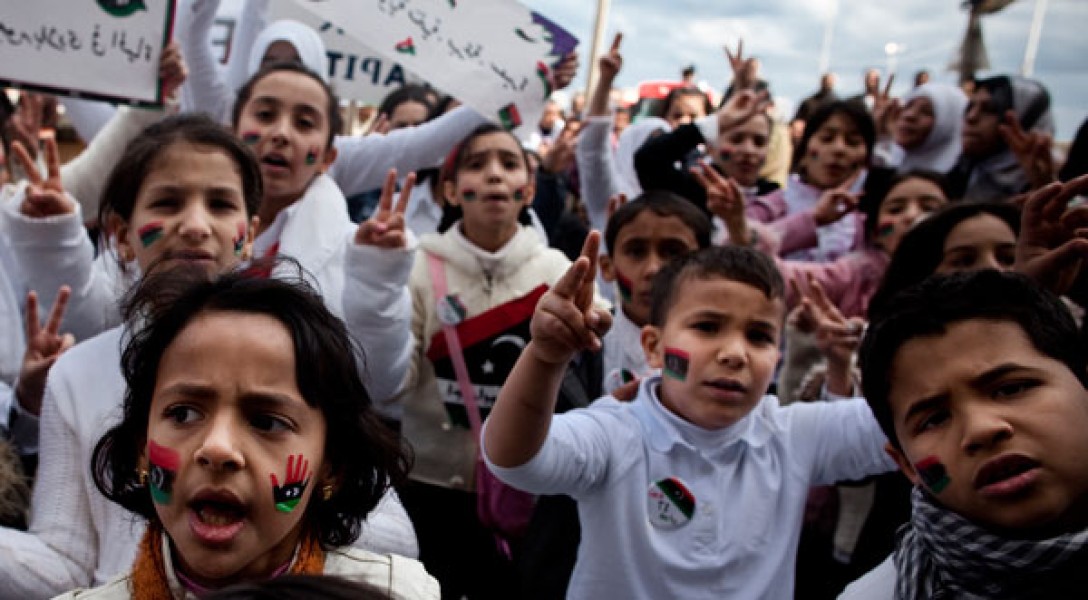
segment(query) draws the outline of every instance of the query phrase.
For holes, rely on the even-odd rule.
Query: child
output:
[[[177,269],[147,276],[125,309],[133,334],[126,340],[122,367],[127,388],[121,420],[97,443],[90,463],[95,484],[106,497],[150,522],[130,571],[94,591],[74,591],[65,597],[190,598],[233,583],[273,578],[284,573],[347,575],[379,586],[392,598],[438,598],[438,585],[415,560],[349,548],[367,514],[377,505],[390,483],[402,479],[409,465],[396,440],[380,425],[354,364],[353,345],[342,322],[326,309],[321,297],[307,286],[263,277],[257,268],[208,280],[207,272]]]
[[[1088,365],[1074,320],[1060,300],[1020,275],[986,270],[932,278],[890,300],[882,318],[871,323],[861,349],[864,394],[889,440],[887,450],[914,485],[912,521],[901,533],[891,559],[846,589],[843,598],[1035,598],[1080,597],[1088,580],[1084,567],[1088,552],[1088,442]]]
[[[59,214],[21,224],[52,234],[57,268],[70,273],[75,296],[83,296],[85,317],[118,320],[117,294],[105,269],[118,270],[117,260],[124,257],[127,272],[144,271],[159,263],[170,266],[194,262],[212,273],[231,269],[246,255],[252,234],[252,217],[262,197],[261,169],[246,146],[227,130],[204,117],[190,115],[168,118],[144,131],[125,150],[105,186],[102,222],[108,224],[116,249],[105,252],[92,271],[89,242],[79,223],[77,205],[59,189],[61,183],[51,175],[48,186],[33,186],[27,200],[39,207],[50,204]],[[106,501],[86,476],[94,444],[115,421],[126,388],[120,368],[120,347],[127,334],[120,325],[78,345],[62,355],[50,372],[42,401],[40,460],[29,533],[0,529],[0,552],[13,558],[0,562],[0,597],[42,597],[111,578],[130,566],[140,532],[122,510]],[[366,543],[407,552],[414,551],[410,522],[395,499],[382,505],[370,519]],[[391,188],[386,203],[391,203]]]
[[[512,594],[509,565],[496,549],[492,534],[477,519],[475,485],[476,446],[451,351],[442,330],[443,323],[456,327],[469,379],[484,417],[528,337],[528,323],[537,300],[570,264],[562,253],[546,247],[532,229],[524,226],[525,209],[535,192],[525,153],[514,136],[489,123],[472,132],[451,154],[446,162],[448,173],[441,178],[448,209],[438,233],[425,235],[411,275],[411,290],[414,308],[412,366],[403,396],[402,433],[416,453],[410,485],[400,490],[419,536],[422,561],[442,584],[444,597]],[[440,274],[449,284],[436,300],[436,274]]]
[[[587,408],[552,417],[557,384],[574,351],[597,348],[610,316],[590,305],[599,235],[592,233],[575,264],[539,303],[532,325],[533,336],[507,380],[484,431],[482,445],[489,467],[509,484],[537,493],[566,493],[577,499],[583,536],[568,598],[787,598],[793,595],[793,565],[806,493],[810,485],[888,471],[893,464],[880,452],[884,439],[862,400],[780,408],[776,398],[764,394],[773,377],[784,313],[783,282],[770,259],[748,248],[713,247],[675,259],[655,277],[649,323],[641,335],[650,366],[664,369],[664,376],[644,379],[636,399],[628,404],[605,397]]]
[[[650,191],[620,206],[609,220],[604,236],[607,254],[599,259],[604,280],[614,284],[620,305],[613,318],[613,325],[603,339],[603,391],[610,394],[620,386],[651,374],[640,340],[641,329],[649,322],[653,277],[672,258],[710,246],[711,224],[704,214],[689,202],[665,191]]]

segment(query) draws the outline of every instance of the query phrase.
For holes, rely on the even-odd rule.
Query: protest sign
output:
[[[160,55],[171,34],[175,0],[35,0],[31,2],[3,2],[0,8],[0,84],[41,90],[57,94],[96,98],[141,105],[161,106],[162,102],[158,73]]]
[[[552,90],[552,70],[578,42],[571,34],[543,16],[512,0],[295,0],[295,4],[314,14],[330,27],[338,28],[380,54],[472,107],[486,117],[512,130],[526,124],[534,127]]]
[[[379,104],[385,96],[406,83],[422,83],[423,79],[408,72],[398,61],[387,58],[348,34],[343,29],[292,2],[273,2],[269,10],[269,22],[281,19],[291,19],[304,23],[317,31],[325,45],[329,63],[329,81],[340,99],[358,101],[370,104]]]

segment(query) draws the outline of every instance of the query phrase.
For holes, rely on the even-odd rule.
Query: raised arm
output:
[[[542,447],[549,428],[563,375],[572,357],[581,350],[600,351],[601,338],[611,324],[611,314],[593,307],[594,286],[601,234],[594,230],[587,236],[580,257],[542,298],[538,304],[530,326],[532,337],[508,377],[489,416],[483,442],[489,460],[498,467],[515,467],[527,463]]]

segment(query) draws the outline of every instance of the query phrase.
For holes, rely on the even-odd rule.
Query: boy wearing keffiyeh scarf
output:
[[[872,322],[861,348],[863,391],[889,440],[887,450],[914,485],[912,520],[901,529],[891,558],[848,588],[841,598],[892,598],[906,600],[937,598],[978,599],[1083,597],[1088,589],[1088,357],[1072,316],[1059,299],[1020,275],[983,270],[931,279],[898,295]]]

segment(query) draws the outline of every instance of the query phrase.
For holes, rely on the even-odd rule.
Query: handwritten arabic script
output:
[[[60,54],[81,53],[86,47],[95,56],[102,57],[111,52],[121,53],[130,63],[140,61],[151,63],[156,46],[146,40],[144,36],[130,38],[128,33],[125,29],[107,28],[108,34],[104,34],[102,24],[94,24],[93,29],[89,36],[70,28],[61,28],[44,24],[33,28],[20,28],[0,20],[0,46],[7,46],[29,48],[39,52],[51,52]],[[88,36],[91,40],[90,47],[85,42]]]

